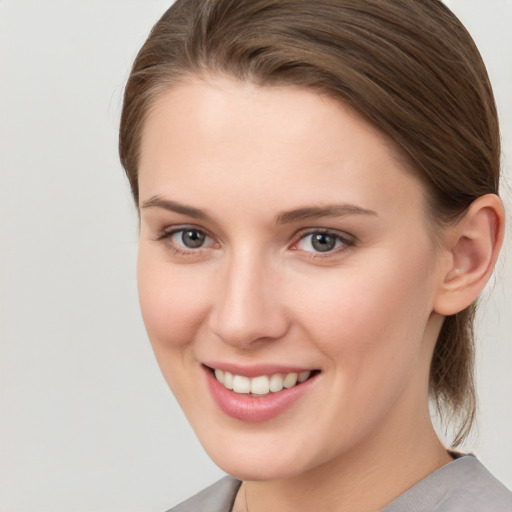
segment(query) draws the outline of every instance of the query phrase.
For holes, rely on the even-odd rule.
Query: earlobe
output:
[[[476,299],[487,283],[493,271],[504,237],[504,223],[505,215],[503,205],[499,197],[493,194],[488,194],[479,198],[472,203],[464,216],[453,228],[449,228],[450,232],[445,241],[444,250],[449,252],[448,264],[436,299],[435,312],[446,316],[455,314],[469,306]]]

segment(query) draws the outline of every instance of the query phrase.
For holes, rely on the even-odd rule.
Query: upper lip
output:
[[[296,366],[277,364],[265,364],[243,365],[226,362],[209,361],[207,362],[203,362],[203,365],[213,370],[216,369],[229,372],[233,374],[251,378],[266,375],[280,374],[299,373],[306,371],[313,371],[316,369],[310,367]]]

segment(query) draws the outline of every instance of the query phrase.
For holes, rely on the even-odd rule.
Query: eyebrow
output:
[[[338,217],[348,215],[361,215],[378,216],[376,212],[372,210],[365,209],[359,206],[351,204],[329,204],[324,206],[305,207],[291,210],[280,213],[276,219],[276,224],[286,224],[304,220],[308,220],[326,217]],[[188,206],[172,200],[163,198],[159,196],[154,196],[142,203],[140,209],[151,208],[159,208],[191,217],[200,220],[214,221],[213,217],[203,210],[195,207]]]
[[[159,196],[154,196],[143,202],[140,207],[141,209],[150,208],[161,208],[173,212],[185,215],[200,220],[213,220],[213,218],[203,210],[185,205],[168,199],[164,199]]]
[[[326,217],[338,217],[348,215],[363,215],[378,216],[376,212],[372,210],[365,209],[356,205],[348,204],[331,204],[319,207],[308,207],[296,209],[281,213],[277,218],[276,223],[281,224],[291,223],[304,220],[308,220]]]

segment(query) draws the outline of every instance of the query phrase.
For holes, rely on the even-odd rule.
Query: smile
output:
[[[310,378],[312,372],[308,370],[299,373],[293,372],[284,374],[280,373],[276,373],[271,375],[263,375],[250,378],[246,376],[234,374],[230,372],[219,369],[214,369],[214,374],[217,381],[227,389],[239,394],[243,394],[255,396],[264,396],[270,393],[276,393],[285,389],[289,389],[305,381]]]
[[[225,365],[224,369],[217,368],[215,364],[208,365],[202,364],[207,386],[214,401],[223,413],[238,420],[246,422],[260,422],[270,420],[284,413],[296,402],[302,397],[310,394],[310,390],[315,387],[321,373],[320,369],[308,370],[289,368],[273,368],[255,367],[242,369],[232,365]]]

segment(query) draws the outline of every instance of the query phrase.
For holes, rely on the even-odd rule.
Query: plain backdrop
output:
[[[0,511],[7,512],[99,512],[162,511],[218,478],[223,473],[206,457],[167,388],[152,355],[138,309],[135,275],[137,223],[127,184],[117,157],[117,133],[122,91],[132,61],[148,30],[170,3],[162,0],[0,0],[0,302]],[[478,383],[481,405],[478,426],[468,445],[505,484],[512,488],[512,256],[501,259],[496,279],[484,296],[485,321],[479,322]],[[449,4],[472,32],[488,65],[498,101],[502,123],[506,180],[502,191],[511,213],[512,107],[512,0],[453,0]]]

